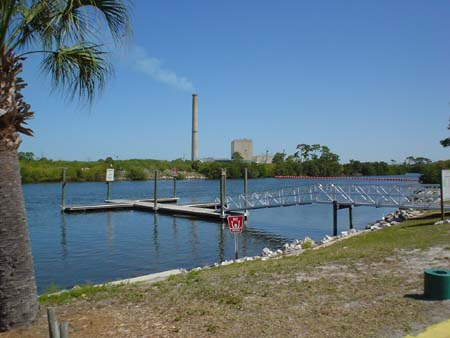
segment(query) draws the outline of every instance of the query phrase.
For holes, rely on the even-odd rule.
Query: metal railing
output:
[[[334,200],[340,204],[358,206],[391,207],[398,207],[424,209],[440,209],[440,192],[439,185],[401,184],[352,184],[318,183],[316,184],[307,184],[296,187],[291,187],[268,191],[248,193],[247,196],[244,194],[225,196],[225,210],[232,211],[307,204],[318,203],[333,203]],[[220,198],[217,198],[215,202],[220,203]]]

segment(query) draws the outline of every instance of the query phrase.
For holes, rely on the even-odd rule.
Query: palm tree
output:
[[[29,242],[22,192],[17,150],[21,142],[20,133],[31,136],[34,132],[25,125],[34,115],[21,93],[26,84],[20,76],[24,61],[32,54],[42,55],[41,70],[51,78],[53,87],[61,89],[72,98],[80,98],[92,103],[95,94],[102,89],[112,69],[107,59],[106,47],[103,40],[109,39],[117,43],[129,34],[129,23],[127,5],[121,0],[1,0],[0,5],[0,332],[32,322],[37,317],[38,307],[33,265]],[[95,35],[107,28],[108,37],[99,38]]]

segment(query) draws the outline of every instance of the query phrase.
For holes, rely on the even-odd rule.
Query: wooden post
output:
[[[175,199],[176,195],[176,178],[177,177],[173,176],[173,196]]]
[[[156,212],[158,208],[158,187],[157,183],[158,179],[158,172],[156,169],[154,172],[154,211]]]
[[[337,217],[338,205],[337,201],[333,201],[333,236],[337,236]]]
[[[107,200],[110,200],[111,198],[111,184],[113,180],[114,182],[114,170],[112,166],[110,163],[109,168],[106,169],[106,174],[107,192]]]
[[[354,228],[353,225],[352,211],[353,207],[354,206],[350,205],[348,206],[349,212],[349,228],[352,229]]]
[[[220,187],[220,195],[221,213],[221,218],[225,218],[225,180],[226,170],[222,168],[221,170]]]
[[[61,211],[64,211],[65,205],[65,196],[66,178],[66,168],[62,168],[62,187],[61,204]]]
[[[60,338],[69,338],[69,324],[66,322],[64,322],[59,325],[60,333]]]
[[[444,220],[445,216],[444,211],[444,204],[443,187],[443,177],[444,175],[442,169],[441,172],[440,189],[440,198],[441,216],[441,220]]]
[[[223,188],[224,199],[225,201],[226,195],[226,189],[227,191],[226,186],[226,169],[223,169],[223,170],[222,174],[224,178],[223,180],[224,190]]]
[[[56,316],[55,309],[51,307],[47,308],[47,313],[49,329],[49,337],[52,338],[60,338],[60,333],[58,324]]]
[[[244,195],[245,201],[244,199],[245,211],[245,217],[248,217],[248,180],[248,169],[246,168],[244,168]]]

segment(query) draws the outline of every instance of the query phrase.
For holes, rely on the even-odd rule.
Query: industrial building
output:
[[[252,140],[248,139],[236,139],[238,140],[233,140],[231,143],[231,157],[233,157],[233,154],[236,152],[240,153],[243,158],[244,161],[252,161],[253,159],[253,144]]]

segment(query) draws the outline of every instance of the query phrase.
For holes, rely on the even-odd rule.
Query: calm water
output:
[[[39,293],[53,284],[63,288],[82,283],[99,283],[137,276],[177,268],[190,268],[207,265],[233,258],[235,240],[221,224],[207,221],[135,211],[122,211],[64,215],[60,213],[61,184],[30,184],[23,187],[27,210],[31,243]],[[316,240],[332,232],[332,205],[307,205],[279,208],[251,210],[248,228],[239,238],[239,256],[258,256],[264,247],[280,248],[285,242],[309,236]],[[177,181],[177,194],[181,203],[211,201],[218,196],[219,181]],[[105,199],[107,186],[103,183],[71,183],[66,188],[66,204],[98,203]],[[152,197],[153,181],[141,182],[115,182],[112,187],[112,198],[139,198]],[[393,209],[386,208],[358,207],[353,213],[355,227],[362,228],[369,222],[380,218]],[[249,192],[299,185],[306,182],[302,180],[257,179],[249,181]],[[227,185],[227,194],[241,193],[243,189],[243,180],[228,180]],[[159,181],[159,197],[172,195],[173,183],[169,181]],[[348,210],[343,210],[339,212],[339,231],[348,230]]]

